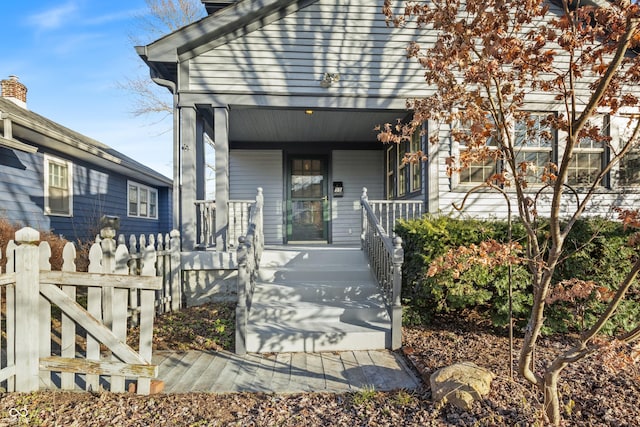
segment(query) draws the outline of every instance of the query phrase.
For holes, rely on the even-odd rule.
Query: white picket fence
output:
[[[5,336],[1,343],[0,380],[7,391],[29,392],[44,388],[125,391],[125,385],[134,383],[138,394],[149,394],[151,379],[157,377],[157,366],[151,365],[154,313],[179,309],[181,300],[179,273],[179,234],[173,231],[170,236],[130,239],[128,248],[122,237],[116,245],[113,229],[102,229],[101,236],[90,248],[88,273],[76,272],[76,248],[71,242],[64,247],[62,271],[51,271],[51,249],[47,242],[38,243],[40,233],[30,228],[24,228],[16,232],[15,242],[9,242],[6,253],[7,262],[5,274],[0,274],[0,295],[4,321],[0,327]],[[137,345],[127,346],[127,334],[133,324],[139,325],[139,339]]]

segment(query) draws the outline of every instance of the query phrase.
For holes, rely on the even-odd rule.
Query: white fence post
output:
[[[74,358],[76,353],[76,325],[74,320],[63,312],[61,316],[61,357]],[[76,249],[73,243],[69,242],[65,244],[63,251],[63,260],[62,271],[69,272],[76,272],[76,266],[75,262],[76,254]],[[70,372],[61,372],[61,389],[66,390],[72,390],[75,385],[75,374]],[[76,286],[63,286],[62,290],[71,300],[76,301]]]
[[[39,341],[39,357],[47,357],[51,356],[51,303],[43,296],[39,296],[39,313],[38,317],[40,322],[39,331],[40,338]],[[51,265],[50,261],[52,253],[51,248],[48,242],[44,241],[38,245],[39,253],[39,271],[51,271]],[[40,373],[40,377],[43,387],[50,389],[52,386],[50,371],[42,370]],[[38,285],[38,295],[39,293],[39,283]]]
[[[16,391],[23,392],[37,391],[39,387],[39,350],[38,346],[39,334],[39,323],[38,316],[33,315],[39,311],[39,264],[33,261],[39,259],[38,241],[40,236],[37,230],[27,227],[17,231],[15,235],[16,241],[21,244],[16,248],[16,299],[17,309],[15,314],[16,320],[16,337],[21,337],[22,344],[16,347],[15,351],[16,361]]]

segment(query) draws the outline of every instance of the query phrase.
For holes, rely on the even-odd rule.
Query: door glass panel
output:
[[[326,231],[326,220],[327,198],[325,162],[321,159],[292,159],[291,163],[290,188],[290,231],[289,240],[327,240]]]
[[[292,240],[324,240],[323,201],[292,201]]]

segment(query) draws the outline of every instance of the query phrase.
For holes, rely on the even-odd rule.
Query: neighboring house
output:
[[[93,239],[99,230],[101,216],[106,215],[119,217],[119,233],[167,233],[172,227],[172,180],[101,143],[62,126],[27,109],[26,100],[27,88],[14,76],[2,81],[2,96],[0,100],[0,218],[41,230],[49,230],[72,241]]]
[[[406,99],[431,95],[420,64],[406,58],[406,44],[413,39],[424,45],[434,41],[433,35],[411,24],[403,28],[387,28],[379,0],[242,0],[235,2],[203,1],[210,15],[146,46],[137,47],[138,53],[150,68],[152,80],[174,93],[176,128],[174,151],[179,163],[174,181],[181,183],[176,197],[184,250],[197,247],[201,222],[195,202],[205,197],[203,147],[207,138],[215,143],[216,191],[216,242],[223,251],[228,247],[229,200],[253,198],[257,186],[264,188],[264,226],[266,243],[278,244],[307,241],[357,245],[360,237],[360,199],[363,187],[367,187],[369,199],[421,199],[427,212],[453,212],[452,203],[459,203],[469,189],[483,182],[491,171],[484,165],[475,166],[461,175],[447,176],[445,160],[461,148],[452,143],[449,132],[440,129],[440,145],[432,145],[419,136],[402,146],[384,145],[376,140],[375,125],[407,119]],[[594,203],[606,213],[611,202],[625,206],[638,206],[640,178],[636,152],[622,168],[611,172]],[[578,186],[587,182],[608,155],[606,147],[580,145],[570,183]],[[505,216],[507,211],[502,194],[478,191],[467,200],[466,214]],[[554,141],[527,145],[528,156],[541,163],[557,157],[562,135],[555,135]],[[541,95],[526,108],[541,114],[562,110],[552,96]],[[428,153],[428,161],[419,165],[405,165],[402,161],[403,153],[421,148]],[[622,127],[618,119],[602,115],[603,126],[615,142]],[[433,123],[425,123],[427,136],[437,130]],[[553,2],[548,16],[562,12]],[[540,188],[532,185],[532,195]]]

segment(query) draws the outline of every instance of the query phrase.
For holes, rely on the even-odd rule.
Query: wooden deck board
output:
[[[191,365],[184,373],[179,380],[171,390],[174,393],[180,393],[189,392],[194,390],[194,381],[201,377],[202,372],[206,370],[213,361],[209,353],[204,352],[200,352],[199,357],[193,361]]]
[[[292,353],[291,361],[290,382],[288,388],[284,391],[295,392],[307,391],[306,381],[307,369],[307,360],[306,353]]]
[[[343,374],[345,368],[339,353],[321,353],[325,375],[326,387],[327,391],[338,392],[348,392],[351,388],[349,383]]]
[[[256,373],[259,369],[261,365],[261,357],[253,354],[247,354],[244,359],[246,363],[243,369],[241,369],[232,386],[232,391],[236,391],[236,392],[249,390],[254,382],[256,377]]]
[[[210,363],[200,372],[195,374],[198,376],[194,379],[191,391],[198,392],[208,392],[212,391],[211,388],[215,380],[225,368],[228,358],[222,357],[216,353],[209,353],[208,356]]]
[[[214,381],[212,390],[223,392],[235,391],[235,383],[241,371],[246,365],[244,358],[241,358],[233,354],[224,352],[223,356],[229,359],[218,377]]]
[[[289,387],[291,380],[291,361],[292,353],[280,353],[276,355],[273,373],[272,383],[272,387],[277,390],[286,389]]]
[[[194,362],[204,353],[200,352],[191,352],[177,353],[168,357],[159,368],[159,370],[167,369],[168,373],[164,379],[165,383],[165,391],[171,394],[175,390],[181,390],[182,393],[189,388],[181,384],[187,381],[186,378],[192,379],[185,375]]]
[[[318,353],[306,353],[307,359],[307,371],[306,382],[307,386],[306,391],[326,391],[326,383],[324,373],[324,368],[322,362],[322,356]]]
[[[377,369],[377,370],[384,379],[385,387],[387,389],[395,389],[406,388],[407,383],[415,382],[416,387],[418,384],[414,375],[409,374],[407,366],[403,362],[397,354],[384,351],[369,352],[375,356],[371,357],[371,358]]]
[[[267,392],[284,393],[307,392],[344,392],[361,389],[366,386],[373,386],[378,390],[389,390],[397,388],[413,389],[419,386],[420,382],[404,363],[397,359],[398,355],[384,351],[373,351],[317,353],[284,353],[264,355],[252,354],[240,356],[227,352],[206,352],[190,351],[181,353],[157,353],[152,360],[159,365],[159,379],[165,382],[165,393],[203,392],[223,393],[228,392]]]
[[[252,384],[252,388],[256,391],[268,391],[271,389],[272,385],[273,370],[276,360],[275,355],[269,355],[267,356],[262,356],[260,361],[260,365],[257,370],[254,381]]]
[[[368,384],[372,385],[376,390],[383,390],[387,389],[386,380],[384,376],[381,373],[379,369],[377,369],[372,359],[369,351],[354,351],[353,353],[359,365],[367,378]]]
[[[366,386],[370,386],[368,377],[365,374],[362,368],[359,364],[353,352],[341,352],[340,355],[344,368],[343,374],[344,374],[352,390],[359,390]]]

